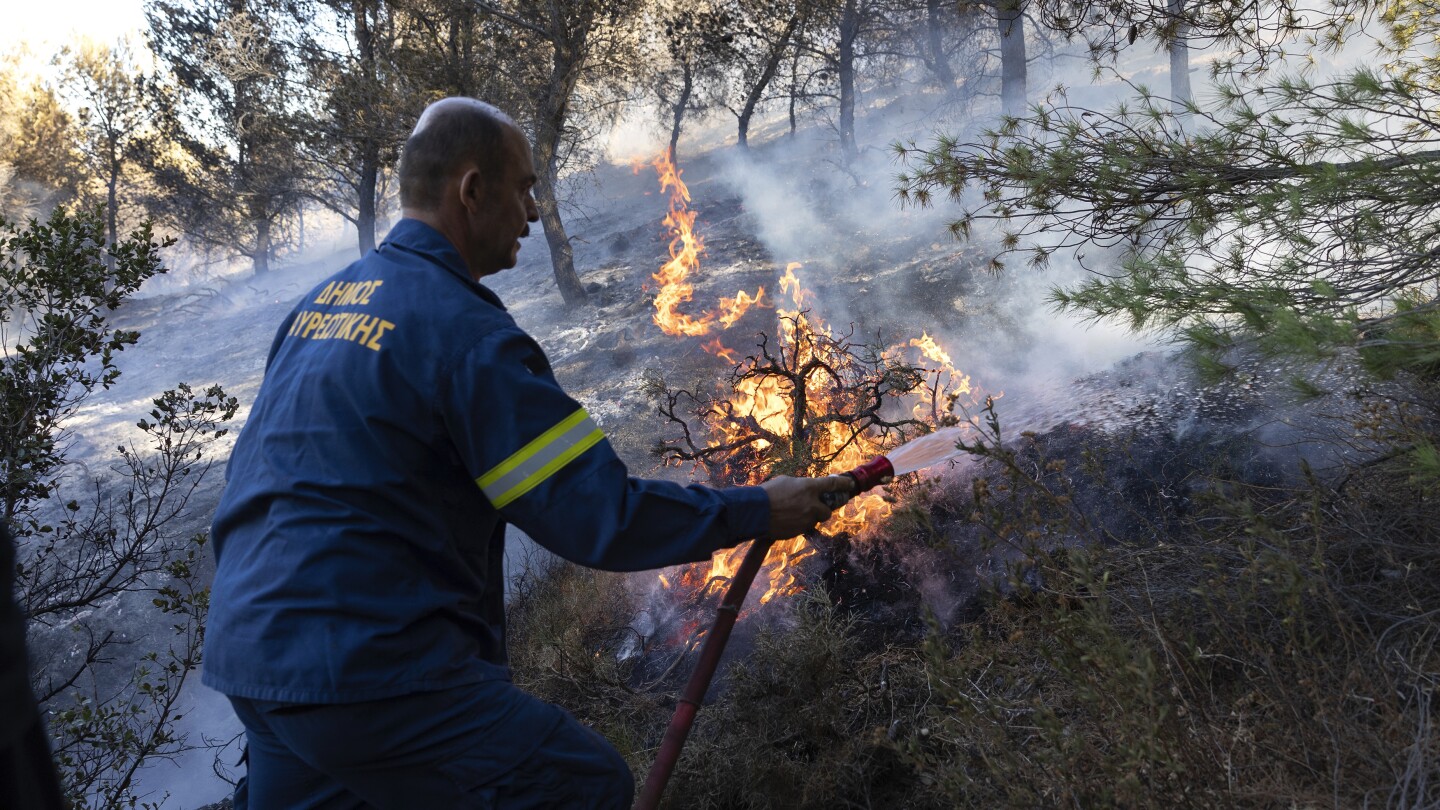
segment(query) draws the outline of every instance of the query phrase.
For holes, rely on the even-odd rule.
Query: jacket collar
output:
[[[393,226],[377,250],[382,254],[388,250],[397,250],[423,258],[458,277],[475,290],[486,301],[503,310],[505,306],[493,291],[471,278],[467,266],[447,237],[429,225],[416,219],[403,218]]]

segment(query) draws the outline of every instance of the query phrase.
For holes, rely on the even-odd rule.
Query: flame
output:
[[[729,328],[753,306],[766,306],[763,287],[752,297],[742,290],[733,298],[721,298],[720,309],[694,318],[678,310],[694,298],[692,279],[704,250],[703,240],[694,232],[695,214],[688,206],[692,198],[668,152],[653,160],[663,190],[670,192],[670,209],[664,221],[671,234],[670,259],[652,278],[659,283],[654,320],[666,334],[692,336],[708,335],[713,327]],[[813,294],[804,288],[796,271],[803,265],[791,261],[779,279],[780,292],[788,298],[789,306],[778,305],[780,352],[801,367],[813,359],[836,367],[851,362],[836,347],[829,327],[814,312]],[[721,433],[713,438],[723,442],[754,434],[754,425],[777,437],[791,437],[795,421],[794,404],[780,376],[741,376],[729,397],[735,418],[714,427]],[[920,367],[927,369],[925,396],[918,396],[912,410],[916,417],[934,426],[954,420],[949,411],[963,396],[970,405],[976,398],[970,378],[955,368],[950,355],[928,332],[888,350],[886,356],[898,359],[910,349],[919,349]],[[820,474],[845,472],[891,449],[879,439],[837,422],[810,423],[809,445],[817,457],[835,456]],[[762,604],[803,589],[797,575],[799,563],[819,552],[804,536],[773,543],[756,583]],[[661,586],[702,594],[726,587],[749,550],[747,545],[714,553],[711,561],[682,568],[673,583],[662,576]],[[880,491],[859,494],[818,528],[822,534],[855,533],[892,513],[892,507]],[[845,409],[845,390],[822,390],[806,394],[830,399],[810,402],[823,408]],[[702,349],[737,365],[741,356],[716,338],[702,345]],[[763,452],[770,444],[762,438],[751,447]],[[757,469],[747,483],[759,484],[761,473]]]
[[[694,286],[690,278],[699,271],[701,258],[705,251],[703,238],[695,231],[697,212],[690,210],[691,195],[678,169],[667,150],[651,161],[660,179],[661,192],[669,192],[669,209],[663,223],[671,238],[668,248],[670,259],[651,277],[658,285],[653,319],[665,334],[677,336],[699,336],[709,334],[717,322],[724,328],[729,328],[753,306],[765,306],[763,286],[753,297],[743,289],[731,298],[721,298],[719,311],[706,311],[696,318],[679,310],[694,299]]]
[[[798,277],[799,263],[789,263],[780,279],[780,289],[788,296],[790,306],[779,306],[781,351],[794,354],[797,367],[816,359],[833,365],[845,362],[831,343],[816,339],[820,336],[834,337],[824,320],[807,310],[813,298]],[[729,399],[737,419],[718,426],[720,442],[739,438],[750,421],[774,435],[787,436],[791,434],[794,405],[782,380],[774,376],[752,376],[739,379]],[[949,354],[927,333],[889,351],[917,348],[932,376],[926,393],[914,406],[918,417],[937,424],[938,420],[920,412],[937,410],[933,399],[947,405],[972,390],[970,378],[954,368]],[[890,450],[877,437],[853,433],[850,427],[836,423],[812,424],[810,442],[817,456],[836,455],[821,474],[844,472]],[[764,583],[760,604],[800,591],[803,587],[797,576],[799,562],[819,552],[804,536],[772,544],[756,586]],[[833,536],[843,532],[855,533],[892,513],[892,507],[880,490],[858,495],[818,528],[823,535]],[[702,590],[725,586],[738,568],[749,546],[716,552],[709,564],[691,565],[680,574],[676,586]],[[704,346],[708,352],[722,347],[718,339]],[[764,450],[769,444],[761,439],[755,449]],[[758,472],[748,483],[760,483]]]
[[[914,338],[909,341],[909,346],[920,348],[922,355],[931,360],[940,363],[949,368],[953,368],[952,360],[949,354],[942,349],[927,332],[922,332],[921,338]]]
[[[930,394],[912,407],[912,416],[938,424],[943,420],[938,410],[941,403],[947,403],[946,414],[957,401],[964,398],[967,405],[979,401],[970,376],[956,369],[950,355],[926,331],[920,337],[909,340],[908,346],[920,349],[920,356],[936,364],[931,370],[932,378],[929,383]],[[978,416],[969,420],[974,424],[978,424]]]
[[[802,267],[801,262],[791,262],[787,264],[785,272],[779,280],[782,292],[789,293],[797,309],[803,309],[808,292],[801,288],[798,279],[794,271]]]
[[[757,294],[753,297],[743,290],[737,292],[736,296],[732,298],[722,297],[720,304],[721,312],[719,320],[723,328],[727,329],[742,317],[753,306],[765,307],[764,300],[765,291],[763,286],[758,289]]]
[[[725,347],[718,337],[711,341],[702,345],[702,349],[709,353],[722,359],[729,363],[736,364],[740,363],[740,357],[739,353],[732,349]]]

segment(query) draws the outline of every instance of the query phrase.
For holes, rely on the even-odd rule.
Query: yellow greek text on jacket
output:
[[[395,324],[379,317],[356,312],[322,312],[302,310],[295,319],[287,335],[312,340],[327,340],[336,339],[355,342],[377,352],[381,349],[383,338],[395,328]]]

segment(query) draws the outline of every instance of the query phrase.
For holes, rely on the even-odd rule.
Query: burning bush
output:
[[[755,352],[741,360],[727,378],[712,388],[673,386],[653,372],[647,379],[647,393],[676,432],[675,439],[659,441],[653,451],[669,464],[691,463],[716,485],[758,483],[774,475],[819,475],[842,472],[863,463],[910,438],[958,421],[953,412],[961,397],[974,396],[969,377],[955,369],[948,356],[927,334],[906,344],[888,345],[878,337],[869,343],[856,340],[854,328],[838,336],[806,308],[807,294],[801,287],[792,262],[781,279],[781,290],[790,294],[796,308],[779,310],[780,328],[777,338],[761,333]],[[856,497],[820,528],[823,534],[855,533],[892,512],[886,496],[876,492]],[[760,602],[797,590],[792,564],[814,553],[808,541],[802,537],[774,544],[767,561],[772,571],[770,585]],[[685,574],[692,585],[729,577],[743,557],[743,549],[717,553],[707,577],[693,570]]]
[[[695,462],[715,485],[752,483],[776,475],[814,475],[859,464],[909,436],[928,429],[927,422],[896,410],[895,401],[914,394],[926,384],[926,371],[869,345],[856,344],[851,333],[838,338],[811,329],[805,313],[796,313],[784,318],[786,338],[773,347],[768,335],[761,334],[757,352],[741,361],[718,391],[707,392],[668,387],[662,378],[651,377],[650,395],[657,401],[661,415],[678,428],[678,439],[658,442],[653,451],[670,463]]]
[[[778,329],[773,336],[761,332],[756,352],[744,358],[716,337],[700,345],[707,352],[735,365],[727,380],[676,387],[653,370],[647,374],[645,389],[676,434],[656,444],[654,452],[670,464],[690,463],[715,485],[755,484],[775,475],[820,475],[843,472],[862,464],[909,438],[957,421],[951,413],[962,397],[973,396],[970,378],[955,368],[950,357],[928,333],[902,344],[857,340],[854,327],[838,336],[811,310],[810,294],[795,275],[800,263],[788,263],[778,285],[794,308],[777,307]],[[733,328],[752,308],[771,309],[762,286],[753,296],[743,290],[696,316],[680,311],[696,297],[695,285],[705,248],[682,174],[667,151],[651,161],[670,206],[663,223],[669,237],[669,258],[652,277],[655,287],[653,322],[667,335],[692,339]],[[795,564],[815,552],[804,537],[773,544],[766,559],[771,581],[759,602],[797,591]],[[820,529],[823,535],[853,533],[890,513],[890,505],[878,491],[854,498]],[[710,564],[690,567],[680,577],[692,593],[707,593],[711,584],[727,581],[738,568],[747,548],[719,552]],[[663,576],[660,583],[668,590],[672,583]]]

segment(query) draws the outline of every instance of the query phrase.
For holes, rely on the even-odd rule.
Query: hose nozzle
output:
[[[851,477],[855,483],[854,489],[851,493],[835,492],[821,493],[821,499],[832,511],[838,508],[856,495],[880,485],[889,484],[894,479],[894,467],[886,456],[878,456],[873,459],[842,474]]]

